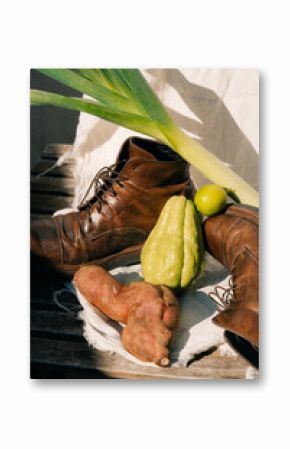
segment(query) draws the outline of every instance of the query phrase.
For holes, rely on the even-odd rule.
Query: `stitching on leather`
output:
[[[238,223],[242,220],[240,219],[238,219],[238,220],[232,223],[228,228],[226,233],[224,237],[225,244],[223,246],[223,261],[225,261],[227,262],[226,252],[227,248],[227,242],[228,236],[232,230],[232,228],[236,227]]]
[[[245,245],[244,248],[245,252],[246,251],[250,258],[252,258],[258,265],[259,263],[259,257],[256,257],[250,249]]]
[[[259,218],[255,217],[254,212],[251,211],[247,209],[247,213],[251,216],[248,216],[244,217],[239,215],[235,215],[234,211],[237,210],[240,212],[246,210],[242,208],[236,208],[236,207],[232,209],[228,208],[226,212],[226,215],[241,219],[241,220],[245,221],[249,221],[254,225],[258,227],[259,227]],[[256,221],[257,219],[258,223]]]
[[[124,227],[122,228],[116,228],[105,231],[102,233],[95,236],[90,239],[90,242],[94,242],[101,238],[111,234],[114,235],[116,235],[119,230],[121,235],[125,234],[124,233],[124,232],[129,231],[138,232],[146,237],[147,236],[147,232],[144,230],[139,228],[131,227]]]
[[[55,224],[58,236],[58,240],[60,249],[61,262],[63,265],[64,261],[64,250],[62,242],[61,233],[59,228],[58,219],[57,221],[57,216],[52,216],[52,218]]]

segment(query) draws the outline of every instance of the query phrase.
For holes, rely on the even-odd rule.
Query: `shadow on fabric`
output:
[[[222,100],[213,90],[207,88],[188,81],[179,69],[169,69],[167,70],[162,70],[162,81],[174,88],[191,111],[201,120],[202,124],[197,121],[169,108],[168,109],[170,114],[178,126],[200,137],[202,143],[207,149],[232,167],[233,170],[237,173],[254,188],[258,190],[259,184],[258,176],[259,166],[259,157],[250,141],[241,130]],[[161,71],[153,69],[146,71],[155,77],[159,77]],[[200,176],[193,168],[193,173],[195,178]]]

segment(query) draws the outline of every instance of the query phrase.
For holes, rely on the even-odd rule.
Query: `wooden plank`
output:
[[[93,355],[86,342],[80,342],[62,341],[51,339],[32,337],[31,340],[31,363],[43,363],[61,366],[74,367],[95,369],[95,364]]]
[[[31,191],[34,192],[44,193],[46,194],[48,193],[56,195],[65,196],[74,196],[74,190],[75,184],[74,179],[70,178],[65,178],[45,176],[38,178],[35,176],[31,176]]]
[[[42,153],[42,157],[47,158],[57,158],[61,156],[69,151],[73,148],[73,145],[69,144],[48,144],[44,149]]]
[[[167,368],[140,366],[130,362],[120,356],[107,352],[95,351],[91,351],[88,346],[78,342],[64,341],[40,338],[32,338],[32,343],[31,347],[32,353],[31,358],[33,362],[43,362],[61,366],[71,366],[89,369],[97,369],[108,376],[113,378],[134,379],[149,379],[153,380],[166,379],[170,380],[191,379],[244,379],[248,365],[241,357],[217,357],[212,355],[206,356],[194,362],[188,367]]]
[[[40,333],[43,332],[52,334],[58,336],[66,336],[77,337],[82,336],[82,322],[76,318],[76,314],[71,314],[64,312],[60,311],[60,308],[59,311],[43,310],[32,310],[31,315],[31,321],[30,323],[32,331]]]
[[[31,212],[41,212],[52,213],[58,210],[71,207],[73,202],[73,197],[67,196],[56,196],[38,193],[32,193],[31,196]]]
[[[41,213],[31,213],[30,216],[31,222],[36,220],[45,219],[51,216],[51,213],[50,212],[46,213],[45,212]]]
[[[72,178],[74,177],[73,172],[73,164],[71,163],[67,163],[59,167],[56,167],[46,175],[56,177]],[[32,168],[31,173],[32,175],[36,175],[42,173],[53,166],[53,161],[49,160],[41,160]]]
[[[112,355],[104,354],[101,358],[99,352],[95,352],[96,356],[96,367],[104,373],[111,377],[131,379],[151,379],[155,380],[162,379],[170,379],[174,380],[185,379],[244,379],[248,365],[241,357],[218,357],[211,355],[205,356],[200,359],[193,362],[187,367],[171,367],[167,368],[155,367],[145,367],[133,364],[122,358],[116,355]]]
[[[53,298],[53,294],[51,290],[47,289],[42,285],[38,288],[34,287],[31,292],[31,308],[39,310],[54,310],[59,312],[63,311],[61,306],[62,306],[69,310],[74,311],[78,311],[82,308],[79,302],[74,294],[67,292],[63,292],[57,300],[57,303]]]
[[[69,310],[73,313],[78,313],[81,309],[79,303],[73,304],[73,306],[71,302],[61,299],[60,305],[55,302],[51,299],[43,298],[37,298],[35,297],[31,299],[31,310],[52,311],[58,312],[62,311]]]
[[[107,379],[110,378],[103,373],[95,369],[87,369],[75,367],[54,365],[52,364],[32,362],[31,365],[31,371],[30,373],[31,379]]]

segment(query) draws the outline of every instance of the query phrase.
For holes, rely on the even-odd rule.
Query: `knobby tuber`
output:
[[[87,265],[79,269],[74,276],[74,285],[87,300],[110,318],[127,325],[122,332],[122,342],[125,348],[136,357],[143,361],[154,362],[159,365],[166,366],[170,363],[168,346],[172,336],[172,330],[177,326],[179,314],[179,308],[177,300],[172,291],[164,286],[154,286],[145,282],[136,282],[126,285],[120,283],[101,267]]]

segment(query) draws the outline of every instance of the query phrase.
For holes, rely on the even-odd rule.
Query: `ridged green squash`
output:
[[[163,208],[155,226],[149,235],[144,245],[141,256],[142,273],[145,281],[155,285],[162,284],[170,288],[185,287],[189,285],[200,273],[203,267],[204,253],[204,248],[202,239],[201,222],[195,207],[193,201],[187,199],[183,196],[172,196],[166,203]]]

